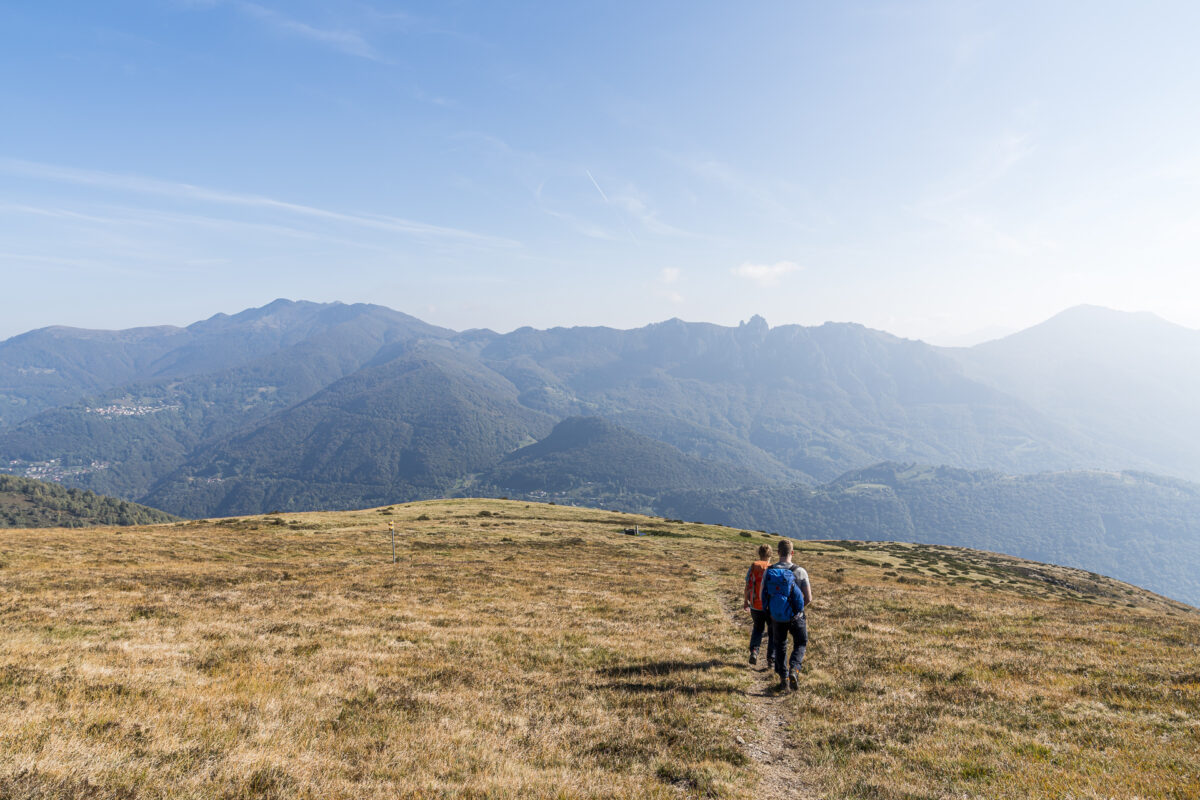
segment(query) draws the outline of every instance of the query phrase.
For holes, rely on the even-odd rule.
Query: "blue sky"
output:
[[[186,322],[283,298],[378,302],[454,328],[602,324],[626,328],[672,317],[732,324],[759,312],[773,324],[850,321],[940,343],[963,343],[1032,324],[1078,302],[1152,312],[1200,328],[1200,75],[1200,6],[1194,3],[892,2],[421,3],[205,0],[116,0],[109,2],[17,2],[0,7],[0,338],[47,324],[107,327]]]

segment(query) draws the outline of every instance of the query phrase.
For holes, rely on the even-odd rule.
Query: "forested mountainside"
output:
[[[179,518],[153,508],[83,490],[64,487],[58,484],[0,474],[0,528],[81,527],[100,525],[141,525],[175,521]]]
[[[206,514],[227,507],[223,484],[240,497],[239,510],[268,510],[275,502],[285,507],[348,507],[378,497],[431,497],[496,466],[507,452],[544,437],[556,423],[571,416],[600,416],[696,457],[739,471],[748,481],[817,483],[884,459],[1020,472],[1074,468],[1153,468],[1153,460],[1064,424],[1003,390],[966,376],[959,359],[938,349],[851,324],[769,327],[760,317],[735,328],[675,320],[630,331],[594,328],[455,333],[377,306],[280,302],[181,329],[144,329],[119,335],[51,328],[0,343],[11,421],[0,430],[0,462],[13,472],[136,499],[169,503],[168,510]],[[358,408],[373,405],[354,387],[370,384],[369,394],[464,397],[492,409],[463,429],[458,413],[441,416],[421,401],[397,401],[387,420]],[[329,428],[352,447],[293,436],[296,430]],[[13,398],[29,400],[23,407],[57,404],[18,421]],[[404,365],[434,351],[438,364],[413,372]],[[420,444],[394,434],[395,426],[420,428]],[[48,383],[44,395],[34,390],[38,379]]]
[[[771,531],[804,539],[836,538],[919,542],[963,546],[1076,567],[1116,577],[1200,606],[1200,485],[1142,473],[1073,472],[1015,475],[916,465],[882,464],[850,473],[819,487],[797,486],[714,491],[691,490],[664,494],[652,504],[657,514]]]
[[[250,430],[207,447],[150,493],[146,502],[192,516],[250,513],[264,509],[351,508],[414,497],[435,497],[447,494],[465,476],[490,468],[507,453],[549,431],[553,423],[550,417],[521,405],[511,384],[459,352],[440,344],[428,344],[382,363],[356,372]]]
[[[1144,315],[1077,308],[1024,333],[966,350],[937,348],[852,324],[770,327],[759,317],[735,327],[672,320],[632,330],[576,328],[450,331],[379,306],[280,302],[180,328],[147,328],[113,332],[44,328],[0,343],[0,470],[141,501],[188,517],[309,509],[337,509],[462,494],[524,495],[721,520],[793,531],[814,513],[820,524],[864,530],[862,535],[970,544],[1102,570],[1114,561],[1116,531],[1161,557],[1177,540],[1187,553],[1189,530],[1183,522],[1162,527],[1126,486],[1114,494],[1117,511],[1103,511],[1098,471],[1134,470],[1200,477],[1198,426],[1191,411],[1198,334]],[[1032,478],[976,479],[942,487],[952,507],[925,514],[905,480],[884,489],[842,487],[837,478],[882,462],[930,464]],[[1094,471],[1069,486],[1037,473]],[[1035,508],[1035,513],[970,514],[992,502],[1005,509]],[[1172,514],[1190,490],[1163,499]],[[1045,529],[1057,513],[1071,522]]]
[[[673,446],[637,433],[598,417],[573,417],[559,423],[545,439],[510,453],[494,468],[479,476],[474,486],[466,487],[462,491],[473,492],[483,488],[487,494],[528,494],[541,497],[557,496],[590,499],[597,503],[632,508],[649,505],[653,497],[664,491],[683,488],[716,489],[745,485],[759,485],[765,482],[763,475],[690,455]]]
[[[278,302],[230,317],[222,315],[183,330],[173,329],[164,336],[182,346],[142,366],[135,380],[90,396],[76,384],[73,401],[0,429],[0,465],[9,464],[11,471],[132,499],[142,499],[154,485],[183,464],[199,449],[293,406],[361,368],[387,346],[443,332],[409,317],[377,306]],[[27,355],[22,344],[14,353],[8,347],[19,338],[0,344],[0,361],[18,362]],[[96,363],[120,359],[119,349],[92,356]],[[56,372],[42,376],[57,381]],[[92,332],[75,332],[86,339]]]

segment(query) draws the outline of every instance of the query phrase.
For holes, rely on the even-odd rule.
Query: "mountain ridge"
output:
[[[1200,424],[1191,411],[1192,383],[1160,364],[1144,346],[1188,352],[1199,333],[1137,315],[1086,308],[1070,310],[1044,326],[964,351],[935,347],[851,323],[771,326],[758,315],[736,327],[672,320],[628,330],[594,326],[455,332],[381,306],[279,301],[260,308],[211,317],[183,329],[151,328],[80,338],[67,330],[63,345],[0,343],[0,406],[24,415],[39,403],[50,406],[0,429],[0,470],[39,475],[193,516],[362,506],[464,493],[474,488],[502,493],[520,469],[524,488],[535,475],[566,500],[650,510],[667,495],[694,512],[669,515],[717,519],[729,511],[729,489],[746,489],[734,505],[755,520],[815,518],[920,538],[912,507],[862,481],[853,492],[829,485],[851,471],[888,461],[1029,476],[1086,469],[1200,476]],[[595,417],[609,424],[608,443],[553,456],[513,452],[545,439],[564,419]],[[971,498],[949,472],[937,478],[969,508],[1001,491],[995,479],[971,479]],[[1114,329],[1165,331],[1167,338],[1132,336],[1126,354],[1088,331],[1117,319]],[[1079,528],[1079,508],[1055,525],[1098,541],[1106,534],[1097,526]],[[1051,478],[1028,478],[1023,488],[1043,508]],[[1124,531],[1146,546],[1168,534],[1137,529],[1121,516]],[[1014,523],[1006,532],[1010,552],[1034,534]],[[1075,488],[1086,497],[1105,482],[1094,475]],[[549,483],[568,474],[579,480],[565,490]],[[755,510],[737,505],[755,498],[771,500]],[[1187,529],[1163,528],[1187,544]],[[56,373],[57,366],[81,370],[75,377]],[[989,532],[987,520],[972,518],[972,525]]]

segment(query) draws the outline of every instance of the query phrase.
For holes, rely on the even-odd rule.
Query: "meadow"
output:
[[[797,558],[812,574],[811,644],[799,691],[775,694],[773,674],[746,665],[747,616],[741,611],[741,576],[766,534],[596,510],[497,500],[451,500],[349,512],[288,514],[124,528],[5,530],[0,543],[0,798],[727,798],[1200,797],[1200,611],[1089,573],[954,548],[848,542],[799,542]],[[392,564],[388,524],[396,525],[398,563]],[[623,535],[635,523],[651,536]]]

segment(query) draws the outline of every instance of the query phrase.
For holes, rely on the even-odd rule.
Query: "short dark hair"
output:
[[[783,538],[778,542],[777,548],[780,557],[785,557],[791,554],[793,550],[793,545],[790,540]]]
[[[761,544],[758,548],[757,552],[760,559],[767,559],[770,555],[770,549],[769,545],[765,544]]]

